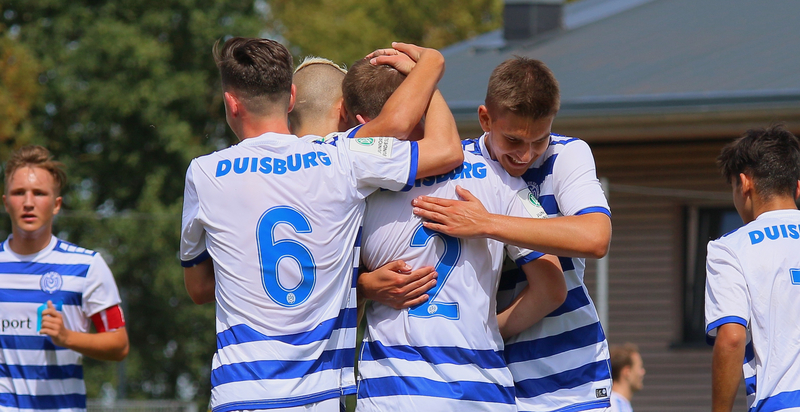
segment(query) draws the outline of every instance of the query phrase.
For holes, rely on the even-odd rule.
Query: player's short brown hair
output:
[[[621,345],[611,345],[609,350],[610,354],[611,372],[613,381],[619,381],[621,370],[626,367],[632,367],[633,363],[633,353],[639,353],[637,345],[630,343],[626,343]]]
[[[289,51],[281,44],[273,40],[265,39],[235,37],[226,41],[220,49],[220,40],[214,44],[213,53],[216,64],[219,70],[223,89],[227,91],[233,91],[243,103],[247,110],[259,114],[267,114],[275,104],[280,103],[288,107],[290,99],[293,69],[293,60]]]
[[[25,167],[37,167],[45,170],[53,176],[54,182],[54,191],[56,196],[59,196],[62,188],[66,185],[67,178],[62,163],[55,161],[50,153],[45,147],[37,145],[26,145],[11,154],[10,159],[6,162],[5,169],[5,189],[4,193],[7,193],[10,179],[18,169]]]
[[[373,65],[366,58],[358,61],[350,68],[343,81],[342,88],[345,107],[349,114],[366,116],[373,120],[379,115],[385,103],[407,76],[388,65]]]
[[[735,181],[740,184],[739,173],[745,173],[753,179],[756,192],[767,199],[775,195],[786,195],[794,197],[800,175],[800,140],[790,132],[782,125],[778,124],[768,128],[750,129],[742,136],[724,147],[717,159],[717,163],[723,175],[729,184]]]
[[[550,69],[541,61],[520,56],[516,56],[503,62],[494,69],[490,77],[486,95],[485,104],[490,114],[497,116],[509,112],[532,120],[536,120],[556,115],[560,107],[560,95],[558,83]]]

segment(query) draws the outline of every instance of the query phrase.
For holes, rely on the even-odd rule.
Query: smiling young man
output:
[[[0,245],[0,390],[0,411],[31,410],[85,411],[86,399],[82,368],[82,356],[105,360],[123,360],[128,352],[128,339],[120,306],[120,298],[113,276],[100,254],[63,241],[52,235],[53,218],[59,213],[62,202],[60,192],[66,181],[66,176],[59,163],[52,160],[48,151],[40,146],[26,146],[13,153],[6,164],[3,202],[11,219],[12,235]],[[97,333],[89,333],[90,321],[94,323]]]
[[[611,235],[610,211],[596,174],[594,160],[588,145],[580,139],[551,134],[551,127],[560,105],[558,83],[550,70],[540,61],[522,57],[514,57],[500,64],[491,74],[485,104],[479,108],[479,119],[485,134],[478,139],[464,141],[465,148],[499,163],[511,176],[521,176],[551,218],[533,219],[489,213],[475,196],[463,188],[456,188],[463,201],[443,199],[422,196],[414,200],[415,214],[428,219],[424,227],[459,238],[488,237],[505,243],[559,256],[569,290],[566,302],[540,322],[507,341],[504,354],[514,377],[520,410],[581,412],[608,409],[611,385],[608,346],[595,308],[583,282],[585,257],[599,258],[607,253]],[[504,273],[498,298],[498,308],[509,302],[528,285],[524,274],[516,270]]]

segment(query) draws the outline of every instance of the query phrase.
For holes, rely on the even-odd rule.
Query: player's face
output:
[[[631,389],[635,392],[641,390],[643,386],[643,379],[646,371],[645,370],[642,359],[639,353],[634,353],[630,356],[632,361],[631,370],[629,376],[629,381]]]
[[[15,171],[9,179],[5,194],[3,196],[4,205],[11,218],[13,229],[31,235],[37,235],[50,236],[53,218],[60,210],[62,198],[56,195],[54,177],[47,170],[37,167],[21,167]]]
[[[550,142],[550,134],[554,116],[534,120],[508,112],[495,116],[491,116],[485,106],[479,106],[479,117],[483,130],[487,133],[486,144],[492,158],[498,161],[511,176],[521,176],[546,150]]]

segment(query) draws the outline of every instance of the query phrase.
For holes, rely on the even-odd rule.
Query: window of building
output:
[[[684,279],[683,310],[683,344],[705,344],[704,304],[705,296],[706,265],[707,243],[742,226],[743,222],[734,208],[730,207],[701,207],[693,206],[687,208],[686,217],[686,266]]]

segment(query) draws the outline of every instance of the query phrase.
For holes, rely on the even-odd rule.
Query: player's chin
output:
[[[505,170],[512,176],[517,177],[521,176],[529,169],[529,164],[525,163],[519,163],[507,158],[503,165]]]

